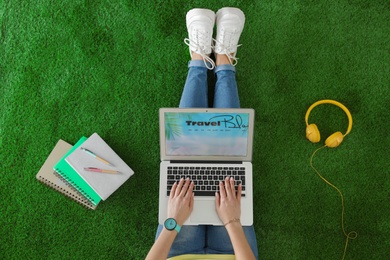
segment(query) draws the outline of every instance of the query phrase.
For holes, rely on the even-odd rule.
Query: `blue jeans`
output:
[[[234,254],[233,247],[226,229],[224,226],[186,226],[182,227],[181,231],[177,236],[170,250],[168,257],[171,257],[186,254]],[[180,102],[180,108],[194,108],[192,107],[204,108],[208,108],[208,87],[207,76],[208,70],[203,61],[199,60],[195,60],[188,63],[189,71]],[[231,65],[222,65],[215,68],[214,72],[217,78],[215,89],[213,108],[239,108],[240,105],[235,74],[235,67]],[[258,257],[257,241],[253,226],[244,226],[243,229],[251,248],[256,257]],[[163,229],[163,226],[159,224],[156,235],[156,240]]]
[[[189,62],[188,66],[189,68],[188,74],[181,98],[179,108],[208,108],[208,91],[207,72],[209,71],[202,60],[195,60]],[[222,65],[216,67],[214,71],[217,79],[215,89],[213,108],[239,108],[240,105],[235,74],[235,67],[231,65]]]
[[[183,225],[180,232],[175,239],[168,256],[171,257],[186,254],[234,254],[233,247],[226,229],[224,226],[207,226],[203,225],[197,226],[193,226]],[[258,256],[257,241],[253,226],[244,226],[243,229],[249,244],[257,260]],[[156,240],[164,227],[159,224],[156,235]]]

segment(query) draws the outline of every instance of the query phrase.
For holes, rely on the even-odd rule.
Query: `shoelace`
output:
[[[238,59],[239,58],[235,57],[236,50],[235,52],[234,49],[237,50],[237,48],[241,46],[241,44],[236,45],[224,46],[223,43],[220,42],[215,39],[212,40],[215,42],[214,47],[216,44],[220,44],[219,45],[222,50],[222,53],[225,53],[229,59],[229,60],[231,63],[231,65],[236,66],[236,64],[238,63]],[[229,38],[236,32],[231,32],[229,37],[229,33],[228,31],[227,33],[223,30],[221,31],[222,35],[219,37],[221,38],[230,37]],[[225,42],[230,42],[230,39],[227,41]],[[233,55],[230,54],[234,53],[233,54]],[[215,46],[214,49],[215,51]]]
[[[215,65],[214,61],[207,55],[206,54],[204,48],[205,45],[199,44],[202,42],[203,38],[203,33],[199,32],[201,31],[196,31],[200,43],[194,41],[188,38],[186,38],[184,39],[184,43],[190,47],[190,52],[192,47],[193,48],[196,50],[195,53],[199,54],[202,56],[205,66],[210,70],[214,69]]]

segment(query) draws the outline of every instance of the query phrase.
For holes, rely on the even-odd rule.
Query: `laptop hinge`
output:
[[[241,164],[244,162],[240,161],[191,161],[177,160],[173,160],[169,162],[171,163],[180,164],[180,163],[187,164]]]

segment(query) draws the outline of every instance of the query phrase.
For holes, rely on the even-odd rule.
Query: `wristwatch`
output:
[[[167,230],[171,231],[175,230],[179,233],[181,229],[181,227],[179,226],[174,218],[169,218],[164,222],[164,226]]]

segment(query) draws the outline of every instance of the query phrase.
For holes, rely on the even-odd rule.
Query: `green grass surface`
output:
[[[352,131],[337,149],[320,150],[313,162],[323,175],[343,192],[345,199],[345,228],[358,233],[358,238],[350,241],[346,259],[385,259],[390,247],[389,168],[389,27],[389,2],[380,0],[286,1],[279,0],[243,1],[0,1],[0,232],[0,259],[143,259],[153,244],[158,214],[159,156],[158,108],[178,106],[187,71],[188,49],[183,40],[186,36],[185,13],[194,6],[217,10],[224,6],[238,6],[245,12],[247,20],[238,54],[237,78],[242,106],[256,109],[254,155],[254,191],[255,223],[260,259],[341,259],[345,241],[341,228],[341,203],[338,193],[318,178],[309,165],[310,156],[321,144],[311,144],[305,138],[304,116],[307,108],[318,99],[335,99],[345,104],[353,114],[354,123]],[[95,211],[88,210],[38,182],[35,176],[59,138],[73,144],[83,135],[88,136],[97,131],[135,171],[135,175]],[[347,119],[341,110],[329,105],[316,108],[309,119],[317,123],[324,138],[337,130],[346,131]]]

